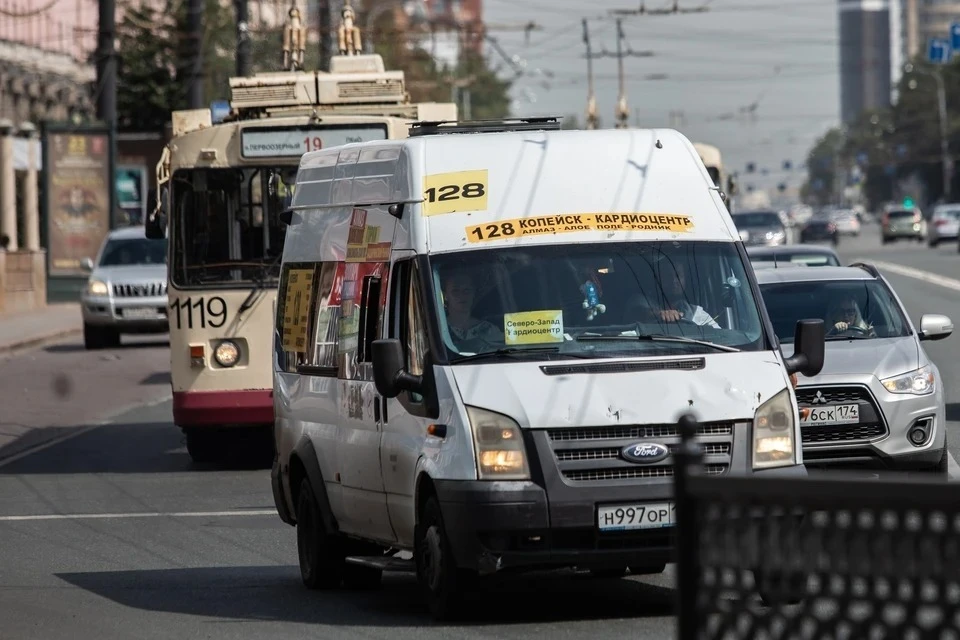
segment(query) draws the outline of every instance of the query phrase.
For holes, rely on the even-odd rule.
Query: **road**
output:
[[[389,574],[378,592],[308,593],[299,582],[294,529],[281,523],[274,512],[267,469],[200,467],[190,463],[179,432],[171,425],[165,373],[167,350],[162,346],[135,346],[93,354],[67,343],[2,362],[0,374],[5,421],[12,406],[19,425],[55,425],[46,437],[35,427],[0,464],[0,611],[1,638],[50,640],[83,637],[107,639],[191,637],[218,638],[387,638],[394,640],[521,638],[546,635],[559,639],[602,638],[660,639],[674,635],[672,571],[656,577],[597,582],[570,575],[532,578],[510,585],[489,587],[474,600],[476,621],[459,625],[434,625],[424,610],[411,577]],[[953,245],[932,250],[921,244],[881,246],[874,227],[867,227],[860,238],[843,240],[839,249],[845,260],[866,259],[921,269],[947,278],[960,273],[960,256]],[[948,280],[935,284],[887,271],[916,323],[923,312],[938,312],[960,319],[960,294]],[[940,367],[948,397],[949,429],[956,431],[960,419],[960,337],[926,345]],[[58,373],[71,374],[72,385],[63,385]],[[959,436],[951,441],[952,454],[958,457]]]

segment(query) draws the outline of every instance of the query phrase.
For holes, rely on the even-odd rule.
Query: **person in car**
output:
[[[709,313],[699,305],[691,303],[689,299],[690,292],[686,287],[686,265],[679,263],[675,263],[660,271],[663,282],[665,298],[665,303],[659,313],[659,319],[665,322],[675,322],[686,320],[700,326],[708,326],[719,329],[719,325]]]
[[[450,336],[459,351],[478,353],[492,350],[504,344],[503,334],[498,328],[489,322],[474,317],[473,312],[477,286],[474,282],[471,274],[465,270],[456,270],[447,274],[442,283],[443,296]]]
[[[852,297],[846,296],[833,304],[828,317],[828,333],[843,333],[851,331],[876,338],[876,333],[872,326],[863,319],[859,306]]]

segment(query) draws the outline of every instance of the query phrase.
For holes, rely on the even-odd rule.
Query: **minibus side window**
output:
[[[338,262],[322,263],[301,263],[285,265],[279,286],[275,337],[279,369],[285,372],[324,376],[335,376],[337,370],[335,364],[337,332],[337,323],[339,316],[339,291],[334,290],[343,278],[337,278]]]
[[[410,273],[410,284],[406,312],[407,318],[405,339],[407,347],[407,371],[414,375],[422,375],[424,355],[426,350],[426,330],[424,324],[422,299],[419,282],[415,273],[417,269],[412,269]],[[419,394],[411,392],[410,397],[412,401],[418,403],[423,401],[423,397]]]

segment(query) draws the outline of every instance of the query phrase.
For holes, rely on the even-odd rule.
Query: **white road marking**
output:
[[[195,517],[235,517],[277,515],[277,511],[273,509],[269,510],[258,510],[213,511],[207,512],[157,512],[135,513],[103,513],[81,514],[49,514],[6,516],[0,516],[0,522],[23,521],[58,520],[109,519],[153,518],[162,517],[178,518]]]
[[[960,280],[955,279],[907,266],[875,260],[861,258],[856,261],[875,265],[879,269],[886,270],[896,274],[934,284],[951,290],[960,291]]]
[[[170,400],[173,396],[168,393],[161,397],[144,403],[137,403],[125,406],[111,412],[104,418],[92,425],[74,430],[53,439],[28,448],[11,456],[0,459],[0,468],[21,459],[83,435],[93,430],[112,423],[119,416],[138,408],[149,408]]]

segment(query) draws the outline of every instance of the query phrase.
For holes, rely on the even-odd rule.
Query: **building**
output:
[[[904,21],[904,49],[908,58],[920,55],[925,55],[929,40],[933,38],[948,38],[951,23],[960,20],[960,0],[902,0]]]
[[[841,118],[844,123],[853,123],[864,110],[885,108],[891,104],[891,82],[893,75],[891,67],[891,0],[839,0],[840,57],[840,82]]]

